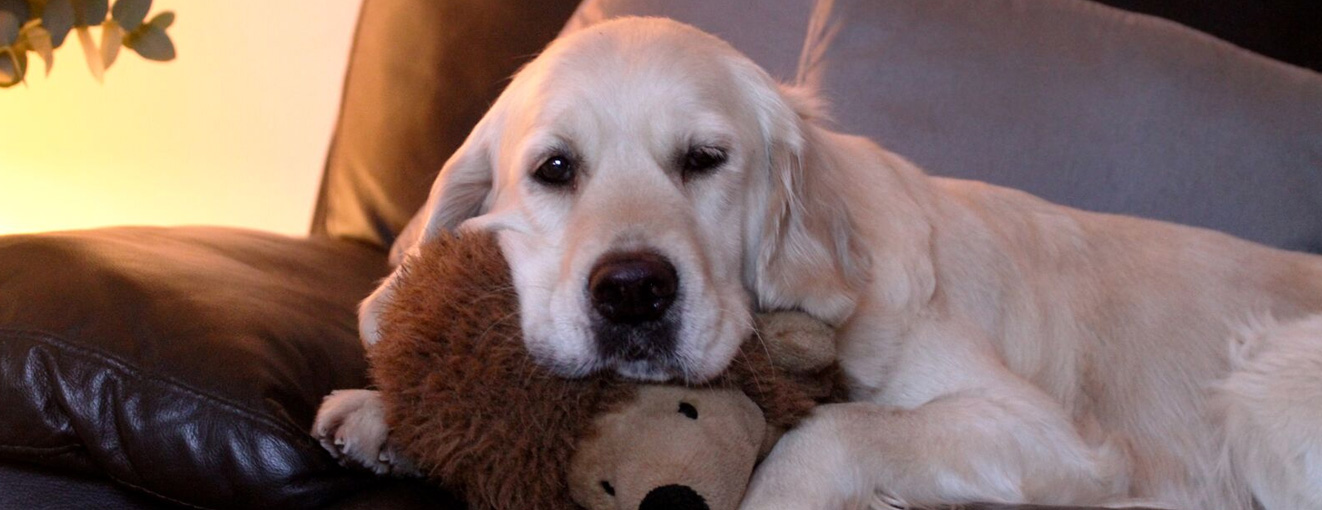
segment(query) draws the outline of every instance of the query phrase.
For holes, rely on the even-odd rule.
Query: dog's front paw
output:
[[[416,476],[420,473],[411,460],[400,454],[390,441],[383,403],[378,393],[370,390],[355,389],[334,391],[323,400],[314,422],[312,434],[328,452],[344,466],[365,468],[379,475]]]
[[[847,439],[838,426],[842,418],[832,411],[840,409],[841,404],[819,406],[814,413],[780,439],[767,457],[757,468],[751,480],[739,510],[835,510],[878,509],[887,508],[882,501],[874,496],[869,479],[853,461]]]

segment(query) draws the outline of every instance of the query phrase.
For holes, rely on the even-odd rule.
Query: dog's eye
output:
[[[686,178],[710,173],[725,163],[727,156],[724,150],[714,147],[693,147],[688,150],[681,159],[680,163],[683,174]]]
[[[562,155],[553,155],[542,162],[533,174],[538,181],[549,186],[564,186],[572,183],[575,173],[574,163],[569,157]]]

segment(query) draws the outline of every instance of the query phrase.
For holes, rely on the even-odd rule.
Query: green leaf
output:
[[[31,24],[23,28],[23,35],[32,51],[38,54],[42,59],[45,65],[46,75],[48,76],[53,65],[53,47],[50,35],[47,30],[38,24]]]
[[[13,44],[17,41],[20,29],[20,22],[13,13],[6,11],[0,11],[0,46],[9,46]]]
[[[169,37],[164,30],[152,24],[147,24],[131,34],[124,41],[124,45],[129,47],[146,59],[158,61],[169,61],[175,58],[175,49]]]
[[[100,51],[102,60],[104,64],[104,69],[109,69],[115,61],[119,52],[125,33],[124,29],[120,27],[115,20],[107,20],[102,27],[102,35]]]
[[[99,82],[103,82],[104,71],[105,69],[101,54],[92,38],[89,28],[85,26],[75,28],[90,70],[94,77]]]
[[[112,10],[112,14],[113,20],[119,24],[123,29],[130,32],[137,29],[142,23],[152,4],[152,0],[117,0]]]
[[[0,49],[0,88],[5,88],[13,86],[23,81],[26,65],[26,58],[25,53],[15,53],[12,48]]]
[[[171,11],[164,11],[153,17],[148,23],[161,29],[164,30],[171,26],[175,18],[175,14]]]
[[[107,17],[109,0],[72,0],[74,11],[75,26],[81,27],[90,26],[97,26],[103,23]]]
[[[42,24],[50,34],[53,47],[60,47],[74,24],[74,11],[71,0],[49,0],[42,15]]]

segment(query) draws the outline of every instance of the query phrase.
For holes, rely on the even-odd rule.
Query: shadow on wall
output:
[[[1322,0],[1095,0],[1101,3],[1128,10],[1162,17],[1173,20],[1266,56],[1322,72]]]

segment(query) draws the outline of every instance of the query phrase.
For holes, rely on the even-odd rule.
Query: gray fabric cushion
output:
[[[625,15],[667,17],[693,24],[723,39],[760,64],[774,78],[788,82],[796,77],[800,52],[809,20],[815,4],[814,0],[779,0],[759,2],[757,8],[751,8],[748,3],[736,1],[688,0],[589,0],[582,3],[566,25],[563,33],[567,33],[602,20]]]
[[[1130,214],[1217,229],[1248,239],[1290,249],[1322,251],[1322,76],[1252,54],[1173,23],[1077,0],[823,0],[820,19],[834,38],[816,39],[822,58],[801,72],[833,103],[839,130],[869,136],[935,174],[982,180],[1028,191],[1052,201],[1091,210]],[[806,33],[793,34],[789,22],[774,30],[749,31],[782,12],[802,13],[807,0],[785,0],[756,12],[725,6],[724,11],[705,0],[588,0],[570,23],[580,27],[606,17],[627,14],[663,14],[721,35],[783,79],[791,76]]]

